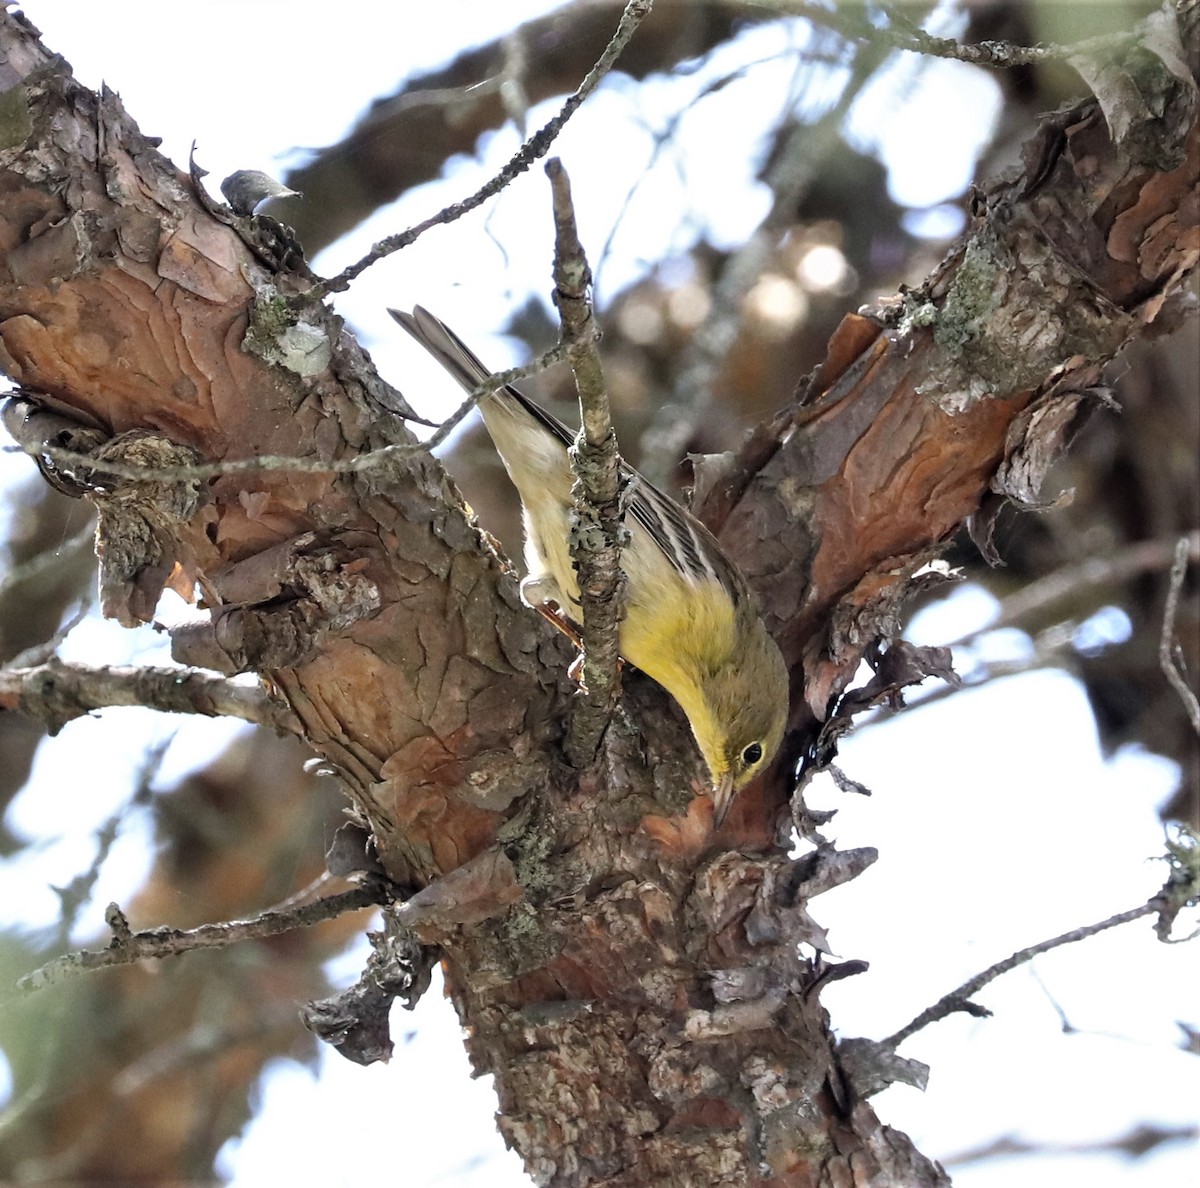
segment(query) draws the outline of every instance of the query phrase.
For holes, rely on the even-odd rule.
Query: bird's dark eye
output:
[[[742,754],[742,760],[748,766],[752,766],[761,760],[763,753],[763,749],[760,743],[754,742],[745,748]]]

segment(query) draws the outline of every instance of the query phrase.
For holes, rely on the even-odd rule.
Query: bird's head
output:
[[[768,768],[782,741],[788,717],[788,672],[780,651],[757,615],[739,629],[732,660],[710,671],[699,683],[696,705],[684,707],[713,782],[714,822],[720,826],[737,792]]]

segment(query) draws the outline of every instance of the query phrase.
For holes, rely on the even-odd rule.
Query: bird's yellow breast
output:
[[[619,628],[619,654],[668,690],[686,714],[701,751],[711,768],[715,768],[725,747],[725,732],[717,721],[705,690],[713,675],[728,667],[735,657],[737,638],[736,612],[728,591],[715,580],[686,580],[641,525],[631,517],[626,521],[630,537],[619,562],[627,578],[626,615]],[[526,424],[500,402],[484,406],[486,421],[523,503],[526,566],[531,577],[550,577],[561,594],[560,604],[569,618],[580,619],[578,584],[569,549],[571,486],[573,480],[565,448],[559,443],[540,438],[531,449]]]
[[[631,572],[642,558],[631,550],[628,558],[623,555],[631,593],[619,638],[621,654],[661,685],[674,697],[688,718],[701,752],[712,769],[724,748],[724,729],[715,719],[705,688],[713,673],[731,664],[737,633],[734,607],[727,592],[717,582],[705,581],[689,585],[664,559],[659,579],[635,581]],[[657,546],[646,540],[650,564],[656,563]]]

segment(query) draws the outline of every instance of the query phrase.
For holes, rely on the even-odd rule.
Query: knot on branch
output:
[[[196,465],[201,459],[195,450],[152,432],[137,430],[117,436],[91,452],[98,465],[88,480],[87,497],[97,509],[96,550],[100,564],[99,587],[102,613],[129,628],[151,620],[163,590],[169,586],[189,601],[194,587],[194,559],[180,541],[180,526],[190,521],[203,504],[203,492],[198,480],[131,479],[107,477],[103,462],[152,471]]]
[[[1172,942],[1172,929],[1179,914],[1183,909],[1200,904],[1200,836],[1184,824],[1178,823],[1168,838],[1164,858],[1169,868],[1168,877],[1162,889],[1152,902],[1158,913],[1155,925],[1156,935],[1161,942]],[[1194,930],[1190,935],[1181,939],[1193,939],[1197,934]]]
[[[316,533],[306,533],[234,565],[213,579],[215,591],[229,602],[215,610],[211,623],[186,624],[172,631],[172,655],[177,661],[228,673],[284,668],[300,663],[322,645],[327,637],[377,613],[382,601],[378,585],[362,571],[362,561],[338,544],[317,544]]]

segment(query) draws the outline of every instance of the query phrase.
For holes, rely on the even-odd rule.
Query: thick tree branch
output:
[[[803,697],[793,697],[792,751],[782,754],[769,798],[784,801],[788,773],[874,640],[894,634],[910,581],[968,518],[983,543],[1004,500],[1039,507],[1041,483],[1084,408],[1099,400],[1102,365],[1153,325],[1185,283],[1200,255],[1193,209],[1200,190],[1200,131],[1195,80],[1180,80],[1169,63],[1143,78],[1174,117],[1146,117],[1115,141],[1096,103],[1084,104],[1049,120],[1026,150],[1024,170],[995,183],[978,203],[971,231],[922,287],[876,312],[884,324],[854,316],[845,319],[792,411],[756,431],[730,469],[708,492],[700,510],[739,557],[755,584],[786,657],[803,665]],[[1191,61],[1197,59],[1195,9],[1184,3],[1178,10]],[[785,493],[797,482],[816,498],[798,517]],[[984,493],[969,476],[987,475]],[[798,557],[814,559],[805,573]]]
[[[47,424],[35,414],[36,404],[15,397],[4,402],[4,425],[27,454],[36,459],[47,460],[85,485],[106,477],[135,482],[185,483],[205,479],[247,474],[292,473],[321,475],[366,473],[385,470],[399,458],[424,455],[441,445],[486,395],[505,385],[533,376],[563,361],[568,356],[565,343],[547,350],[529,363],[489,375],[423,442],[410,441],[368,450],[349,457],[324,460],[300,455],[261,455],[218,462],[177,464],[132,464],[119,459],[58,445],[43,431]]]

